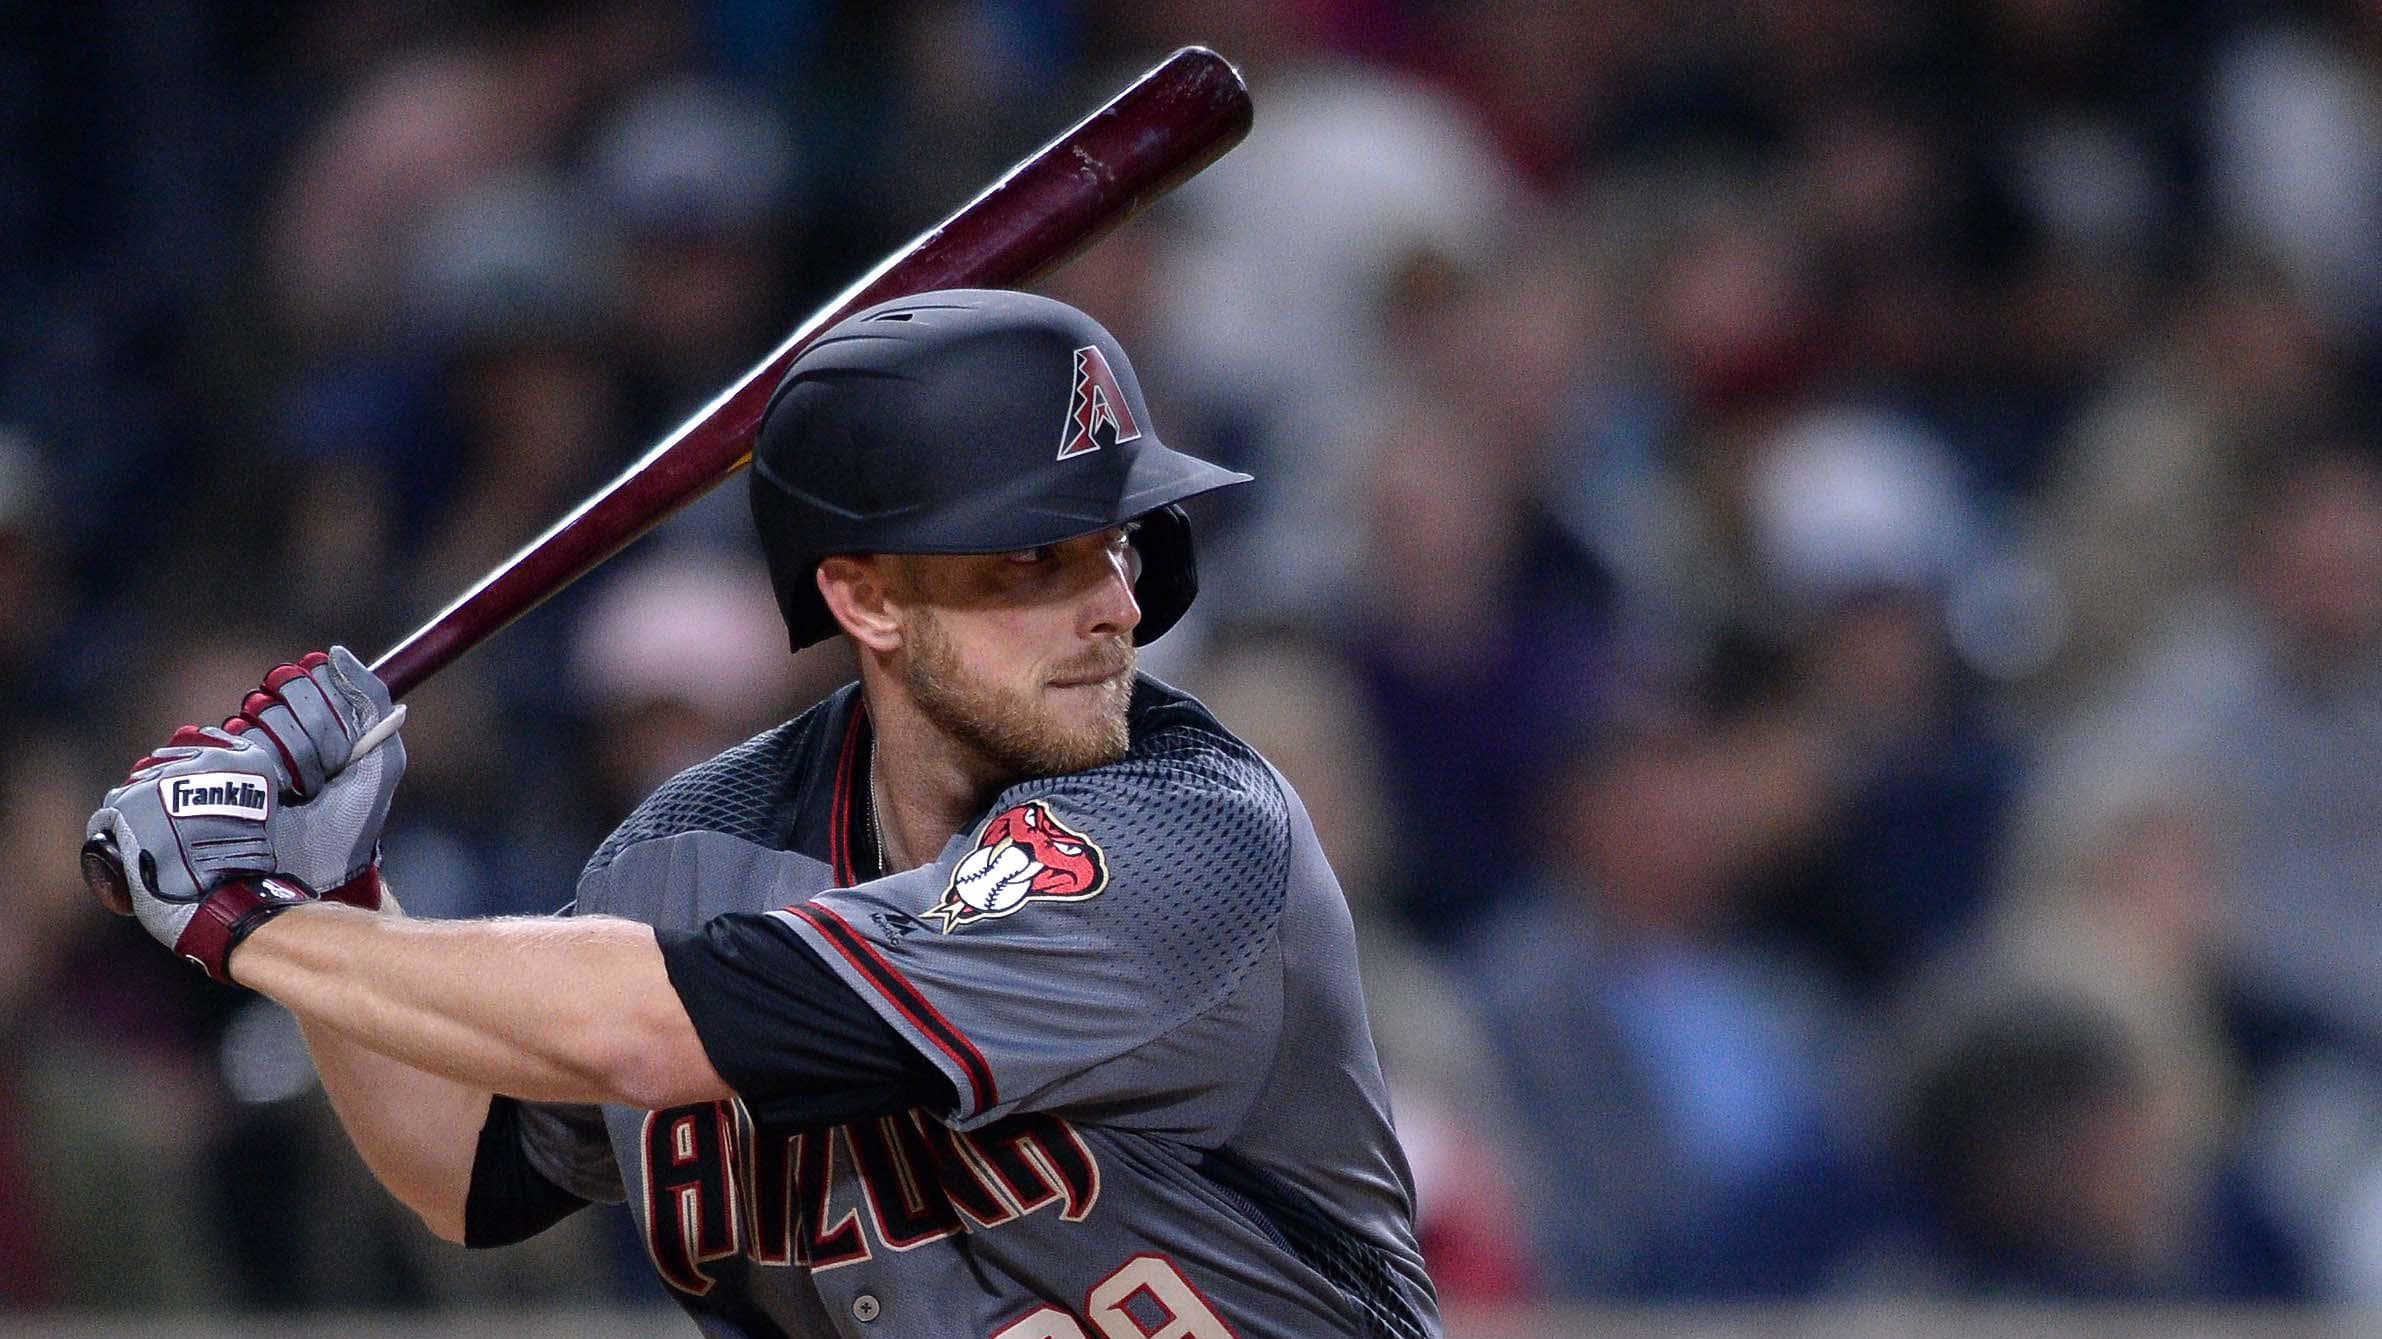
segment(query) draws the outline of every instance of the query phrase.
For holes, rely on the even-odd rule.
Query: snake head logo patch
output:
[[[1058,820],[1044,802],[1035,801],[1002,810],[984,826],[975,847],[957,863],[944,894],[924,915],[939,922],[943,933],[981,920],[1006,917],[1035,900],[1081,901],[1102,892],[1108,878],[1104,854],[1096,843]]]

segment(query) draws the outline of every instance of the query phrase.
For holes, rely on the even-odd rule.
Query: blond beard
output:
[[[1090,727],[1071,728],[1055,720],[1033,692],[987,682],[969,675],[932,610],[920,609],[907,631],[913,650],[904,669],[905,686],[924,717],[948,735],[977,752],[1012,780],[1082,771],[1120,760],[1129,750],[1128,708],[1133,684],[1134,648],[1122,639],[1058,676],[1077,677],[1109,670],[1123,671],[1098,689],[1102,697],[1100,719]]]

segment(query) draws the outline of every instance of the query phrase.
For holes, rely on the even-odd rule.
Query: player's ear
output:
[[[900,593],[886,560],[878,555],[836,555],[821,560],[814,577],[823,600],[840,627],[861,648],[886,654],[901,645]]]

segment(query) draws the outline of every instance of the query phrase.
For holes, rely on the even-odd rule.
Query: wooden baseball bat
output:
[[[788,365],[821,333],[846,316],[880,301],[941,287],[1018,287],[1055,268],[1231,149],[1249,130],[1252,112],[1247,86],[1229,62],[1206,48],[1186,47],[1174,53],[1104,105],[1016,166],[952,215],[893,253],[806,320],[772,353],[613,480],[372,663],[372,668],[398,698],[744,467],[770,393]],[[109,909],[130,913],[129,890],[111,842],[95,837],[82,852],[84,880]]]
[[[1090,116],[1009,171],[967,205],[890,256],[801,324],[777,350],[608,485],[374,662],[372,669],[399,696],[745,466],[768,397],[788,365],[816,336],[846,316],[884,300],[941,287],[1017,287],[1053,269],[1223,154],[1246,134],[1252,114],[1246,86],[1230,64],[1211,50],[1182,48]]]

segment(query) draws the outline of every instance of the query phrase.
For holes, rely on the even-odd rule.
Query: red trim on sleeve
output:
[[[991,1067],[971,1041],[933,1006],[922,993],[834,910],[814,904],[798,904],[785,909],[809,924],[966,1076],[974,1096],[973,1111],[982,1112],[998,1105],[997,1085]]]

